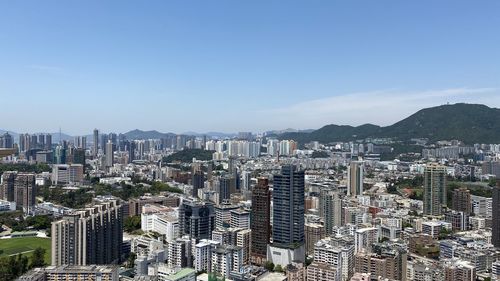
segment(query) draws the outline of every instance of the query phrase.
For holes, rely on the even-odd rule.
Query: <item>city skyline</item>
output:
[[[365,123],[388,125],[422,108],[449,103],[472,102],[500,108],[498,38],[493,36],[500,21],[495,15],[500,4],[495,1],[484,1],[480,4],[463,1],[422,1],[415,3],[392,1],[389,7],[366,1],[360,4],[335,2],[309,3],[294,1],[268,3],[256,1],[249,3],[222,2],[208,3],[201,1],[189,6],[176,2],[149,2],[147,6],[121,2],[60,3],[56,2],[0,3],[0,10],[6,11],[0,19],[0,61],[0,96],[11,104],[0,113],[0,119],[9,120],[9,126],[3,129],[18,132],[57,131],[59,127],[71,135],[89,134],[95,126],[106,132],[125,132],[136,128],[181,133],[187,130],[200,132],[213,131],[229,132],[278,130],[287,128],[316,129],[327,124],[359,125]],[[18,108],[23,108],[29,115],[19,115]],[[86,123],[79,122],[84,116]]]

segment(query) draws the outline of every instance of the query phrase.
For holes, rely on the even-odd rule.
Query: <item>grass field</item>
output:
[[[33,252],[37,247],[41,247],[46,250],[45,257],[45,262],[50,265],[51,259],[51,238],[26,237],[22,238],[0,239],[0,257],[15,255],[19,253],[22,253],[30,258]]]

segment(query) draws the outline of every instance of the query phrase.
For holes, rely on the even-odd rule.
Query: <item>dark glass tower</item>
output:
[[[494,189],[493,187],[492,198],[492,243],[496,248],[500,248],[500,181],[497,181],[497,185]]]
[[[282,167],[281,174],[274,176],[273,195],[273,245],[286,248],[296,248],[304,243],[305,234],[304,225],[305,202],[304,198],[305,182],[304,171],[299,171],[297,167],[292,165],[286,165]]]
[[[214,207],[212,203],[207,202],[195,201],[186,200],[184,200],[179,208],[179,221],[180,227],[182,234],[188,235],[192,238],[199,240],[200,239],[211,239],[212,233],[215,227],[215,220]]]

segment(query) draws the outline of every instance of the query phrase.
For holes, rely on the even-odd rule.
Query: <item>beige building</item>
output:
[[[306,254],[311,256],[314,252],[314,247],[317,242],[325,237],[325,229],[323,225],[315,223],[306,223],[305,226],[305,246]]]
[[[122,206],[119,200],[113,197],[97,198],[95,204],[86,208],[72,211],[74,212],[64,215],[61,220],[52,222],[51,236],[52,242],[52,265],[56,266],[65,265],[115,264],[121,261],[121,250],[123,237],[122,220]]]
[[[334,267],[324,263],[313,262],[313,263],[308,266],[306,270],[307,274],[306,275],[306,280],[309,281],[326,281],[337,280],[337,275],[338,275],[337,271]]]

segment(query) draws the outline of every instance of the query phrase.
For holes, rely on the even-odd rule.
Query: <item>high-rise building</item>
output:
[[[106,158],[106,167],[111,167],[113,166],[114,158],[114,153],[113,144],[111,140],[108,140],[107,144],[106,145],[105,160]]]
[[[337,278],[331,279],[327,278],[326,280],[337,280],[347,281],[352,277],[354,269],[354,246],[352,243],[352,239],[345,237],[330,237],[317,242],[314,249],[314,263],[322,265],[323,271],[327,271],[335,270]],[[309,276],[311,276],[308,271],[306,280],[324,280],[326,279],[310,279]],[[318,277],[316,274],[312,276]]]
[[[45,137],[45,145],[44,149],[47,150],[51,150],[52,148],[52,135],[50,134],[46,134]]]
[[[231,228],[238,228],[249,229],[250,227],[250,213],[247,211],[240,209],[230,210],[231,221],[230,224]]]
[[[120,262],[123,236],[122,222],[122,206],[119,200],[113,197],[97,198],[93,206],[82,209],[76,210],[69,214],[64,215],[61,220],[52,223],[51,240],[52,238],[52,265],[80,265],[103,264],[115,264]]]
[[[313,263],[309,265],[306,269],[306,280],[309,281],[324,281],[339,280],[340,275],[336,268],[335,268],[324,263],[314,262]]]
[[[205,177],[203,172],[201,171],[197,171],[193,173],[192,178],[192,184],[193,188],[192,191],[192,195],[194,198],[198,198],[198,190],[204,188]]]
[[[492,243],[496,248],[500,248],[500,182],[497,182],[497,186],[493,189],[492,195],[493,199],[492,206],[493,210],[492,211]]]
[[[364,170],[364,166],[363,162],[357,161],[351,161],[350,165],[348,169],[348,180],[347,187],[348,195],[351,196],[356,196],[361,195],[363,194],[363,190],[364,176],[363,177]]]
[[[53,163],[58,164],[66,164],[66,148],[63,148],[65,147],[61,145],[57,145],[55,149],[54,155],[54,159]]]
[[[13,137],[7,132],[6,132],[1,136],[0,137],[0,148],[13,148]]]
[[[317,242],[325,237],[325,229],[323,225],[322,224],[312,223],[306,223],[305,226],[305,250],[307,255],[312,255],[314,250],[315,245]]]
[[[0,187],[0,199],[6,200],[12,202],[16,202],[16,206],[22,207],[25,212],[29,212],[35,204],[36,200],[35,201],[36,191],[35,178],[36,178],[35,174],[28,173],[8,172],[4,172],[2,175],[2,184]]]
[[[214,207],[212,203],[208,202],[197,201],[183,200],[183,201],[179,208],[179,219],[180,229],[182,234],[189,235],[193,239],[211,239],[212,233],[215,227],[215,220]]]
[[[274,176],[273,195],[273,244],[285,247],[290,247],[295,244],[304,244],[304,218],[305,208],[304,204],[305,198],[305,184],[304,171],[299,171],[297,167],[292,165],[286,165],[282,167],[280,174]]]
[[[84,166],[80,164],[70,164],[72,165],[64,164],[59,164],[57,165],[53,165],[52,176],[51,174],[52,183],[56,185],[61,184],[67,184],[71,183],[72,184],[79,183],[83,182]]]
[[[475,281],[477,276],[476,273],[476,267],[468,261],[457,260],[444,261],[444,281]]]
[[[267,258],[272,260],[273,263],[286,266],[294,261],[304,261],[305,257],[304,241],[305,239],[304,219],[305,209],[305,178],[304,171],[299,170],[297,166],[291,165],[284,165],[281,170],[281,174],[274,175],[273,196],[273,227],[272,232],[273,242],[271,247],[268,247],[268,253]],[[284,254],[289,258],[283,259]]]
[[[93,134],[93,147],[92,154],[94,158],[96,158],[98,153],[99,141],[99,133],[98,129],[94,129]]]
[[[231,272],[240,272],[242,265],[242,251],[241,247],[229,245],[222,246],[218,246],[212,251],[212,255],[211,264],[213,272],[226,278],[229,278]]]
[[[386,243],[388,244],[374,244],[374,253],[359,252],[355,256],[355,272],[364,273],[370,273],[374,276],[385,278],[392,280],[399,280],[403,281],[407,280],[406,276],[407,272],[407,250],[399,244]]]
[[[472,206],[471,195],[470,191],[466,188],[458,188],[460,189],[456,189],[453,191],[452,200],[452,208],[453,210],[463,212],[470,215],[472,211]]]
[[[442,215],[442,210],[446,203],[447,198],[446,187],[446,167],[436,164],[430,164],[425,167],[424,174],[424,203],[423,201],[424,209],[424,215],[438,216]]]
[[[329,189],[322,189],[320,192],[319,205],[319,209],[320,215],[324,221],[325,231],[328,235],[332,234],[334,226],[342,226],[342,200],[339,192]]]
[[[230,199],[230,196],[233,190],[232,185],[233,184],[232,182],[233,178],[229,176],[224,176],[219,179],[219,202],[221,203],[226,201]]]
[[[266,259],[267,253],[267,245],[269,242],[271,233],[270,222],[270,200],[271,198],[269,189],[268,178],[259,178],[257,184],[252,191],[252,204],[251,221],[250,219],[252,233],[251,244],[251,263],[262,265]]]
[[[249,265],[250,263],[250,255],[251,235],[251,230],[249,229],[245,229],[238,231],[236,234],[236,246],[241,247],[242,251],[242,265]]]

